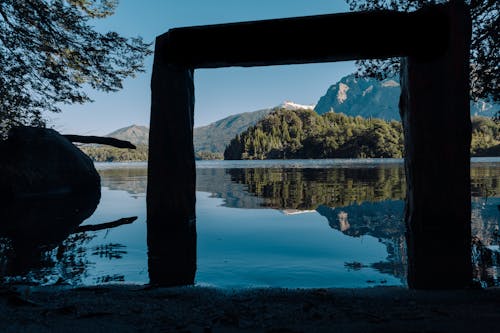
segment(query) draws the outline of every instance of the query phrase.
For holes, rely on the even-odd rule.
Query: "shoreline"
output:
[[[225,168],[274,168],[278,167],[301,168],[305,167],[308,168],[319,168],[359,166],[384,165],[400,165],[404,164],[404,158],[368,158],[364,159],[356,158],[351,159],[277,159],[273,160],[269,159],[265,160],[196,160],[196,168],[217,168],[222,167],[222,164],[228,164],[223,166]],[[97,170],[113,168],[147,168],[147,161],[118,161],[114,162],[93,162]],[[471,164],[500,163],[500,157],[471,157]],[[314,166],[310,165],[313,160],[315,162]]]
[[[312,332],[467,332],[480,329],[481,333],[497,331],[500,326],[500,315],[497,310],[500,303],[500,289],[495,288],[480,290],[416,291],[398,287],[378,287],[359,289],[293,289],[277,288],[230,290],[196,286],[167,288],[138,285],[103,285],[91,287],[46,286],[42,287],[16,286],[17,291],[0,289],[0,331],[5,332],[143,332],[267,332],[271,333]]]

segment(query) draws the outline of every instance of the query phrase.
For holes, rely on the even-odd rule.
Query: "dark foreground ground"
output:
[[[74,289],[57,287],[17,287],[15,292],[11,289],[0,289],[0,332],[194,332],[267,332],[271,333],[314,332],[500,332],[500,289],[453,291],[410,291],[400,288],[383,287],[368,289],[311,289],[301,290],[279,289],[255,289],[233,291],[196,287],[172,288],[148,288],[141,286],[104,286]]]

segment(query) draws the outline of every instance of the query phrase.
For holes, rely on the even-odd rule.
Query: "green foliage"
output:
[[[483,117],[472,117],[472,130],[471,151],[471,155],[476,156],[500,156],[500,124],[489,118]]]
[[[150,44],[144,43],[141,38],[126,38],[115,32],[102,33],[95,30],[90,20],[103,18],[113,14],[118,0],[33,0],[27,1],[5,0],[0,3],[0,132],[4,132],[11,126],[21,124],[39,126],[44,126],[43,111],[59,112],[59,104],[85,103],[91,100],[82,88],[89,87],[106,92],[121,90],[123,80],[143,70],[143,58],[150,53]]]
[[[389,122],[379,119],[366,119],[359,117],[351,117],[341,114],[330,112],[320,116],[312,110],[296,110],[276,109],[272,113],[252,127],[234,138],[226,149],[224,155],[225,159],[275,159],[298,158],[373,158],[377,157],[398,158],[402,157],[403,147],[403,140],[401,123],[394,121]]]
[[[403,157],[403,134],[401,122],[395,121],[388,122],[380,119],[372,118],[352,117],[339,113],[330,112],[320,116],[311,110],[295,110],[275,109],[272,113],[252,127],[234,138],[228,146],[224,154],[224,159],[281,159],[304,158],[310,159],[321,158],[399,158]],[[483,117],[472,117],[472,128],[471,156],[500,156],[500,124],[489,118]]]
[[[500,90],[498,86],[499,73],[498,66],[500,62],[499,23],[500,1],[496,0],[465,0],[465,3],[469,6],[472,20],[472,38],[470,50],[470,93],[473,100],[492,98],[496,102],[500,101]],[[381,10],[413,11],[426,6],[447,2],[452,0],[346,0],[352,10],[360,11]],[[373,59],[357,61],[359,75],[375,77],[380,79],[392,76],[400,72],[400,57],[388,59]]]
[[[145,145],[138,145],[136,149],[123,149],[105,146],[97,145],[83,145],[78,147],[86,154],[95,162],[113,162],[136,161],[147,161],[148,157],[148,147]]]

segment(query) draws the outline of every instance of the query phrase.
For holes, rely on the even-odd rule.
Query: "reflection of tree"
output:
[[[121,259],[127,253],[125,245],[113,243],[100,245],[89,248],[89,244],[96,236],[96,232],[82,232],[71,235],[55,248],[50,250],[39,251],[36,257],[31,257],[30,263],[24,262],[19,262],[18,249],[12,248],[10,240],[4,238],[0,239],[0,277],[9,282],[19,282],[31,284],[41,284],[64,283],[72,285],[78,285],[83,283],[83,280],[87,275],[88,268],[94,264],[89,257],[89,254],[112,260]],[[118,275],[110,276],[106,275],[101,277],[96,277],[96,283],[114,282],[123,281],[124,275]]]
[[[30,251],[30,260],[26,260],[26,255],[21,253],[22,249],[12,247],[12,243],[9,239],[5,238],[0,239],[0,255],[2,266],[2,271],[0,274],[7,282],[19,282],[31,284],[65,283],[74,284],[81,284],[86,272],[88,266],[91,264],[86,257],[86,250],[87,244],[96,236],[85,232],[71,235],[60,244],[53,249],[39,250],[36,252]]]
[[[496,164],[485,164],[474,165],[471,169],[471,191],[473,197],[491,197],[500,196],[500,167]]]
[[[320,205],[335,207],[347,206],[356,203],[367,202],[377,202],[387,200],[404,200],[406,188],[403,165],[390,165],[325,168],[236,168],[232,169],[216,168],[197,169],[197,190],[212,193],[213,197],[225,199],[225,206],[239,208],[258,208],[267,207],[279,209],[289,209],[308,210],[315,209]],[[472,195],[478,197],[500,196],[500,169],[494,164],[478,164],[471,168],[471,181]]]
[[[265,200],[264,205],[268,207],[280,209],[297,209],[304,210],[315,209],[320,205],[325,205],[333,207],[345,206],[358,202],[370,201],[370,202],[387,200],[388,199],[399,200],[404,198],[405,188],[405,180],[402,166],[381,166],[370,168],[336,168],[314,169],[277,168],[267,169],[262,168],[244,169],[228,169],[227,172],[231,177],[232,182],[245,185],[248,192]]]
[[[120,259],[124,256],[123,255],[127,254],[127,251],[123,250],[127,247],[125,245],[113,243],[108,243],[110,244],[105,244],[97,246],[92,249],[92,255],[95,255],[100,257],[101,258],[106,258],[110,260],[115,259]]]
[[[96,284],[101,284],[115,282],[124,282],[125,280],[125,279],[124,275],[116,274],[112,275],[107,275],[100,277],[96,278],[95,281]]]

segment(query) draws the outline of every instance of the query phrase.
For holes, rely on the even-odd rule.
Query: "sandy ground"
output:
[[[0,289],[0,332],[193,332],[258,332],[281,333],[306,332],[500,332],[500,289],[449,291],[414,291],[393,287],[381,287],[366,289],[267,289],[226,290],[198,287],[166,288],[156,288],[125,285],[78,288],[60,287],[32,287],[20,286]]]

